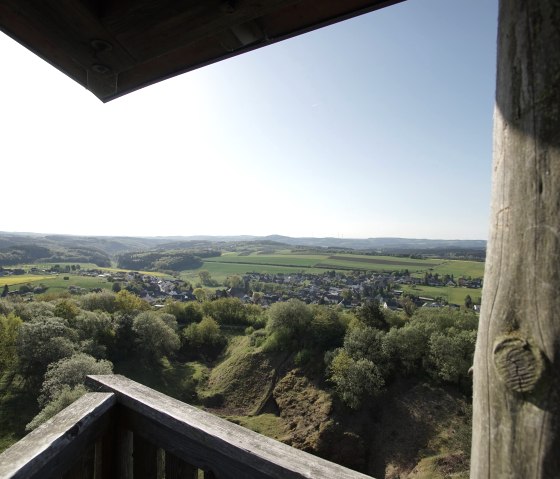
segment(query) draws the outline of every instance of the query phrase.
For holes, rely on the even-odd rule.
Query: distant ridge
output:
[[[487,241],[483,240],[462,240],[422,239],[387,237],[360,239],[326,237],[322,238],[306,237],[292,237],[275,234],[266,236],[243,235],[221,236],[202,235],[182,236],[133,237],[123,236],[89,236],[9,232],[0,232],[0,249],[26,244],[49,247],[71,247],[94,248],[112,255],[124,252],[161,248],[165,249],[191,246],[196,243],[255,242],[271,242],[294,247],[350,249],[364,251],[398,253],[415,252],[435,250],[485,250]]]

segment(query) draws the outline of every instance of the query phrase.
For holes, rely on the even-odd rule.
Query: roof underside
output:
[[[61,0],[0,0],[0,29],[20,43],[88,89],[104,102],[167,78],[342,20],[397,3],[402,0]]]

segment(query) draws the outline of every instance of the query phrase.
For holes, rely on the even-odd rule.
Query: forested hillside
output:
[[[472,363],[477,316],[470,311],[422,308],[411,314],[384,311],[372,301],[353,311],[337,307],[309,305],[297,300],[276,303],[267,309],[232,298],[185,302],[169,301],[157,311],[142,299],[125,290],[71,296],[67,294],[36,296],[34,302],[13,298],[0,300],[0,427],[3,448],[84,393],[83,378],[88,374],[121,373],[180,399],[204,407],[231,420],[311,452],[378,477],[467,477],[470,431],[470,379],[466,373]]]

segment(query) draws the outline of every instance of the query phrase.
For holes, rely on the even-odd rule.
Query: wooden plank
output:
[[[213,470],[220,479],[263,478],[289,479],[318,478],[356,479],[370,477],[293,448],[183,403],[119,375],[88,376],[88,384],[114,392],[117,396],[118,402],[127,408],[127,419],[135,434],[142,434],[179,458],[202,469]]]
[[[198,468],[185,462],[178,458],[170,452],[166,451],[165,460],[165,479],[198,479]]]
[[[134,434],[133,439],[133,475],[134,479],[153,479],[157,478],[158,467],[158,449],[154,444],[138,434]]]
[[[471,462],[471,478],[546,479],[560,476],[560,220],[560,10],[558,0],[500,0],[497,84],[494,132],[493,188],[490,238],[486,262],[483,294],[484,298],[475,353],[473,412],[473,444]]]
[[[14,478],[29,479],[37,477],[48,477],[60,475],[70,469],[95,442],[109,426],[111,418],[109,412],[116,402],[115,395],[110,393],[88,393],[59,413],[15,444],[0,455],[0,478]]]
[[[125,429],[120,423],[117,432],[117,453],[116,462],[117,472],[116,476],[120,479],[133,479],[133,433],[129,430]],[[119,424],[121,421],[121,417],[122,411],[119,411]]]

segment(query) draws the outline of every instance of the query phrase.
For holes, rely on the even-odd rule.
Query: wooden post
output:
[[[487,257],[482,311],[476,348],[474,372],[472,479],[501,478],[551,478],[560,476],[560,72],[560,0],[501,0],[499,18],[497,84],[494,135],[493,190],[490,237]]]
[[[153,479],[158,477],[158,448],[150,442],[146,440],[138,434],[133,434],[133,475],[134,479]]]
[[[165,460],[165,479],[198,479],[198,469],[194,466],[188,464],[178,458],[174,455],[166,451]]]

